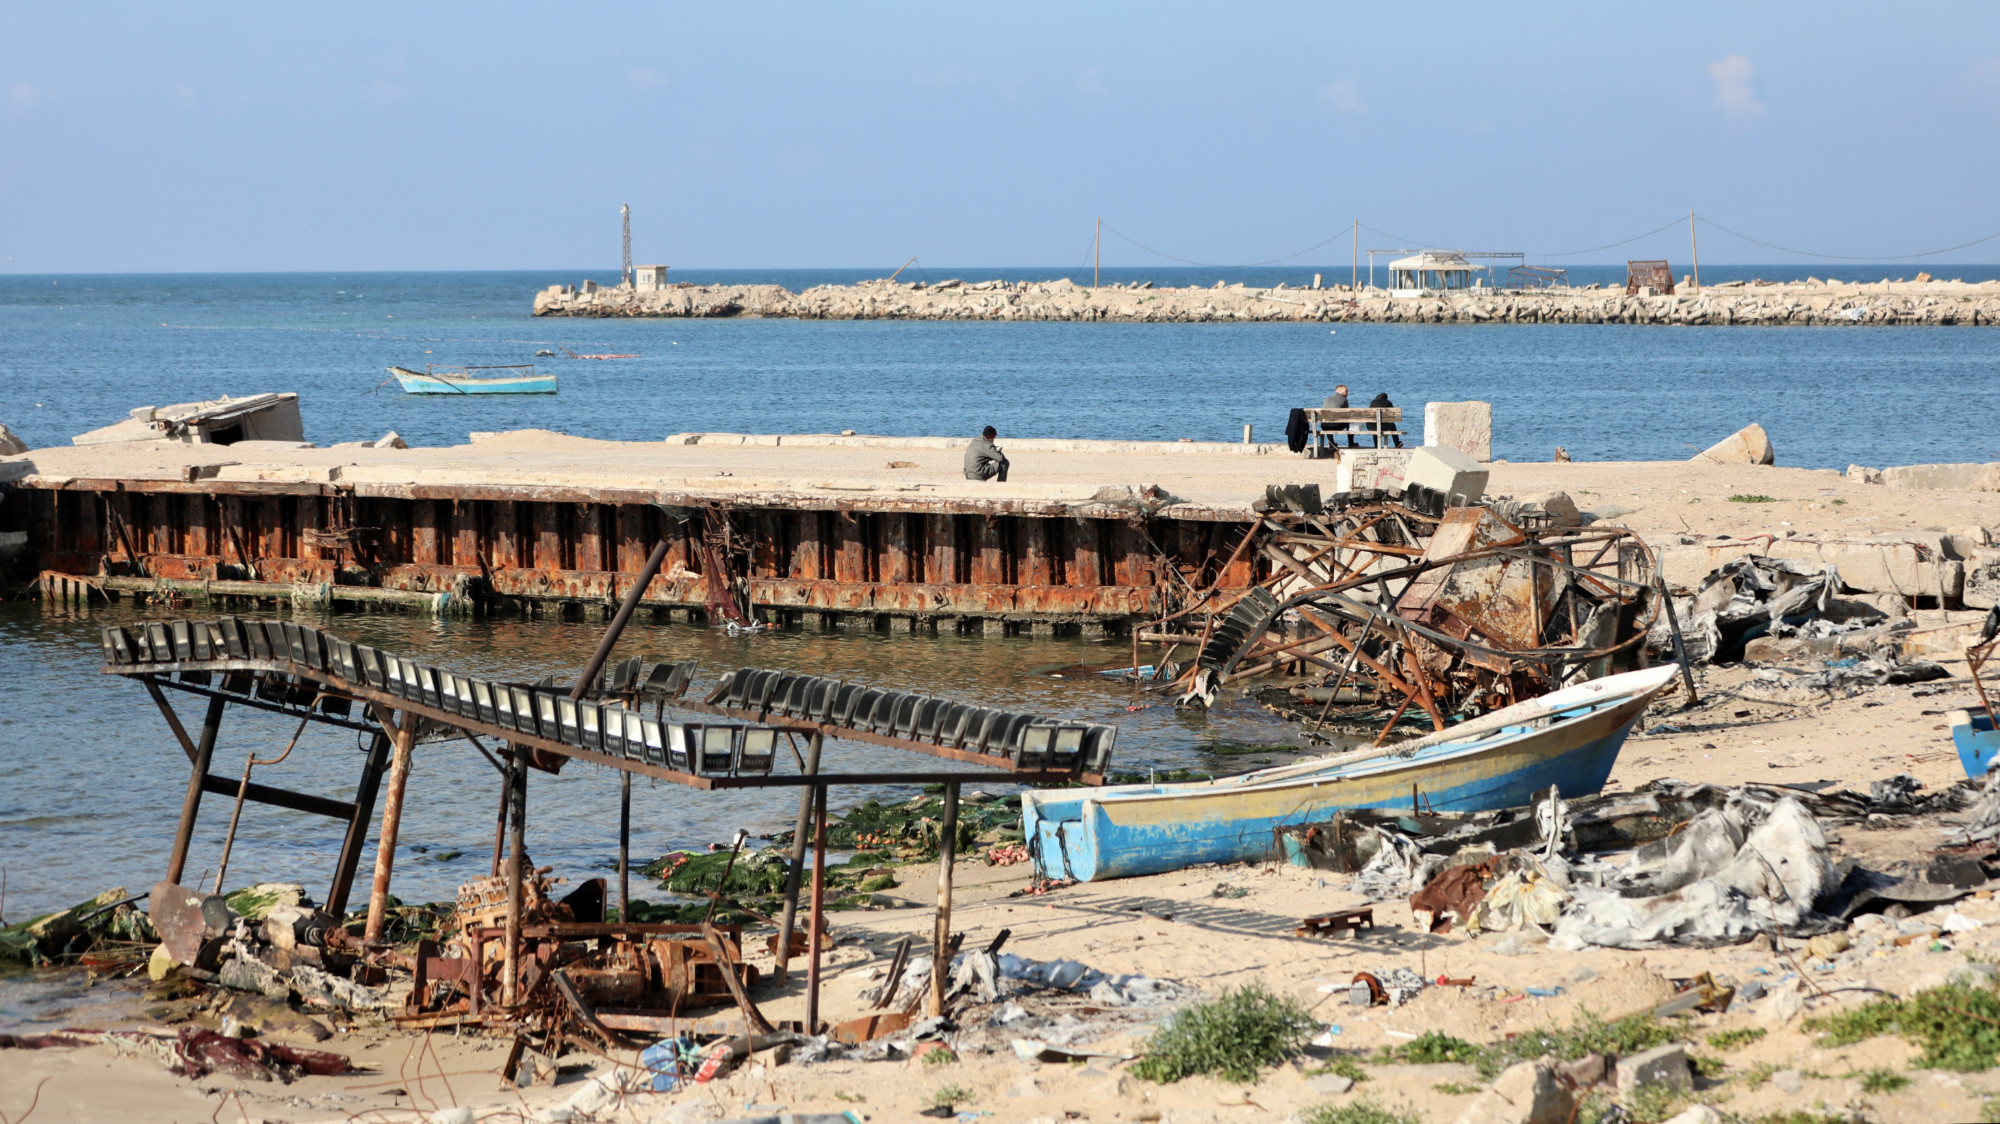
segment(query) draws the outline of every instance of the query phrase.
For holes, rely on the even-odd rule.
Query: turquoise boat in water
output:
[[[1595,794],[1607,780],[1622,744],[1646,706],[1679,672],[1671,665],[1605,677],[1558,691],[1401,745],[1326,757],[1201,783],[1035,791],[1023,793],[1023,825],[1036,871],[1044,878],[1092,881],[1173,871],[1202,863],[1257,861],[1273,855],[1273,828],[1328,819],[1339,810],[1409,807],[1414,795],[1428,811],[1470,812],[1524,806],[1554,785],[1564,797]]]
[[[392,365],[387,368],[407,394],[443,395],[488,394],[557,394],[557,377],[553,374],[537,374],[533,365],[471,367],[427,365],[423,372]],[[509,372],[505,374],[486,374],[482,372]]]

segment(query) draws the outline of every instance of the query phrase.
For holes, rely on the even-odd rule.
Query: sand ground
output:
[[[969,1091],[961,1108],[997,1123],[1039,1120],[1279,1121],[1313,1104],[1370,1097],[1441,1122],[1456,1118],[1480,1082],[1468,1067],[1376,1065],[1372,1051],[1432,1028],[1482,1043],[1530,1027],[1566,1024],[1584,1011],[1619,1016],[1667,995],[1671,980],[1703,972],[1775,983],[1802,973],[1821,989],[1861,985],[1907,994],[1973,959],[2000,960],[2000,901],[1967,900],[1958,911],[1986,925],[1937,952],[1925,944],[1865,946],[1829,965],[1806,965],[1790,941],[1707,950],[1555,952],[1535,941],[1420,933],[1404,903],[1376,905],[1377,931],[1357,940],[1294,937],[1298,918],[1360,904],[1340,876],[1275,865],[1202,869],[1014,897],[1027,881],[1025,866],[990,868],[975,862],[960,865],[953,922],[975,947],[1010,928],[1008,951],[1038,959],[1073,958],[1103,970],[1179,980],[1207,993],[1256,981],[1301,999],[1340,1030],[1334,1048],[1359,1056],[1370,1079],[1338,1098],[1315,1090],[1297,1067],[1283,1067],[1246,1086],[1199,1078],[1164,1087],[1137,1080],[1110,1058],[1082,1064],[1021,1062],[1010,1050],[965,1053],[957,1063],[835,1061],[818,1066],[745,1067],[726,1078],[679,1094],[635,1097],[615,1110],[628,1119],[723,1119],[785,1111],[853,1111],[872,1121],[907,1121],[946,1084]],[[325,1043],[380,1071],[368,1077],[306,1079],[290,1087],[169,1077],[149,1060],[116,1056],[108,1047],[7,1053],[0,1063],[0,1113],[17,1122],[40,1088],[33,1121],[417,1120],[450,1103],[478,1106],[482,1119],[542,1115],[572,1095],[582,1071],[555,1089],[501,1090],[497,1040],[358,1029]],[[1951,680],[1874,689],[1848,699],[1775,702],[1757,696],[1746,667],[1704,668],[1698,709],[1654,714],[1623,750],[1610,790],[1628,790],[1654,778],[1866,788],[1869,781],[1903,771],[1939,787],[1962,775],[1950,748],[1946,713],[1973,701],[1962,658],[1940,652]],[[1897,491],[1821,471],[1666,463],[1495,465],[1493,493],[1567,489],[1583,507],[1650,537],[1976,531],[2000,527],[2000,494]],[[1719,1029],[1764,1025],[1769,1036],[1733,1052],[1704,1047],[1739,1077],[1708,1088],[1723,1110],[1746,1119],[1781,1110],[1859,1111],[1872,1121],[1977,1120],[1987,1095],[2000,1096],[2000,1070],[1964,1075],[1911,1068],[1912,1048],[1893,1035],[1838,1049],[1822,1048],[1793,1021],[1772,1020],[1770,999],[1696,1019],[1698,1042]],[[836,915],[823,1012],[835,1020],[863,1013],[860,992],[903,934],[928,939],[930,909],[919,905]],[[1402,1009],[1355,1009],[1319,987],[1398,967],[1476,980],[1474,988],[1432,988]],[[1926,859],[1943,837],[1934,822],[1838,829],[1834,851],[1876,864]],[[1092,1046],[1116,1056],[1139,1050],[1146,1028],[1121,1022]],[[895,894],[918,904],[934,900],[934,870],[908,867]],[[758,999],[774,1019],[804,1015],[797,980]],[[1859,1073],[1886,1065],[1913,1079],[1895,1093],[1863,1093]],[[1918,612],[1919,626],[1964,625],[1969,613]],[[1808,1002],[1808,1013],[1866,998],[1850,992]],[[950,457],[943,449],[897,452],[911,459]],[[1730,503],[1729,495],[1771,495],[1771,503]],[[1741,1077],[1759,1067],[1779,1072],[1761,1084]],[[566,1058],[610,1073],[613,1061]],[[1525,995],[1526,987],[1563,990],[1550,998]],[[1219,885],[1247,890],[1242,897],[1217,897]]]

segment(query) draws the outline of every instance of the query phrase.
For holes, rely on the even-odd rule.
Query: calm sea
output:
[[[615,269],[509,273],[67,276],[0,276],[0,419],[32,444],[57,443],[144,406],[272,390],[300,392],[309,437],[325,444],[398,431],[414,443],[462,442],[469,431],[533,426],[636,441],[684,430],[964,433],[987,423],[1015,436],[1237,440],[1245,422],[1275,438],[1291,405],[1319,400],[1337,382],[1414,407],[1431,398],[1493,401],[1496,456],[1544,460],[1561,444],[1578,459],[1678,459],[1753,420],[1770,430],[1782,464],[1816,466],[2000,459],[2000,331],[1972,328],[1710,328],[1507,326],[1130,325],[532,320],[527,313],[536,288],[616,275]],[[122,884],[137,893],[160,876],[186,779],[184,761],[142,691],[98,672],[96,625],[133,615],[128,607],[73,618],[0,603],[0,914],[12,922]],[[1116,644],[812,632],[737,639],[683,626],[636,625],[624,651],[656,658],[699,658],[710,671],[752,663],[817,669],[901,687],[1123,724],[1119,763],[1239,768],[1252,759],[1226,751],[1290,744],[1285,729],[1245,704],[1202,718],[1151,707],[1111,680],[1048,677],[1049,667],[1119,659]],[[406,898],[440,898],[487,868],[498,777],[466,746],[433,746],[419,756],[396,885]],[[337,632],[483,674],[537,676],[574,670],[595,638],[589,625],[372,616],[323,621]],[[576,768],[534,786],[533,854],[571,878],[603,872],[615,850],[617,782],[604,772]],[[634,851],[644,855],[787,824],[795,798],[640,786]],[[229,879],[297,879],[319,892],[340,833],[329,821],[250,805]],[[559,397],[518,399],[411,399],[381,385],[385,365],[551,363],[564,379]],[[350,791],[359,759],[353,736],[313,730],[292,759],[259,780],[335,797]],[[1107,282],[1310,284],[1305,270],[1106,270]],[[290,733],[274,721],[231,715],[215,770],[234,777],[250,750],[270,752]],[[794,288],[880,275],[882,271],[736,271],[675,275],[693,281],[773,281]],[[210,797],[188,876],[214,868],[230,802]],[[1704,280],[1828,276],[1820,268],[1705,268]],[[535,351],[557,346],[640,355],[613,363],[534,359]],[[1064,276],[1060,270],[926,270],[929,279]],[[846,766],[909,767],[894,750],[841,749]],[[1874,266],[1831,270],[1849,280],[1912,275],[1912,267]],[[1994,268],[1952,267],[1939,275],[1985,280]],[[1616,278],[1608,268],[1572,272],[1578,282]]]

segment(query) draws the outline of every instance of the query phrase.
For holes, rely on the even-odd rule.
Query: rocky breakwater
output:
[[[1707,325],[1991,325],[2000,322],[2000,281],[1883,281],[1726,282],[1659,296],[1594,286],[1521,290],[1480,289],[1404,297],[1379,289],[1256,287],[1218,284],[1208,288],[1155,288],[1149,283],[1088,288],[1061,279],[1047,282],[879,281],[813,287],[796,293],[777,285],[711,286],[684,284],[646,291],[627,287],[551,286],[536,295],[532,311],[538,316],[621,317],[978,320],[1169,322],[1601,323]]]

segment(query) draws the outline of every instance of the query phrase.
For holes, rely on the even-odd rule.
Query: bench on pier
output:
[[[1362,407],[1343,408],[1308,408],[1304,411],[1308,427],[1308,438],[1305,455],[1309,457],[1337,457],[1341,438],[1345,437],[1347,447],[1357,447],[1360,440],[1367,439],[1372,447],[1382,447],[1384,440],[1392,440],[1397,447],[1402,447],[1405,431],[1401,430],[1402,410],[1397,407],[1376,408]]]

